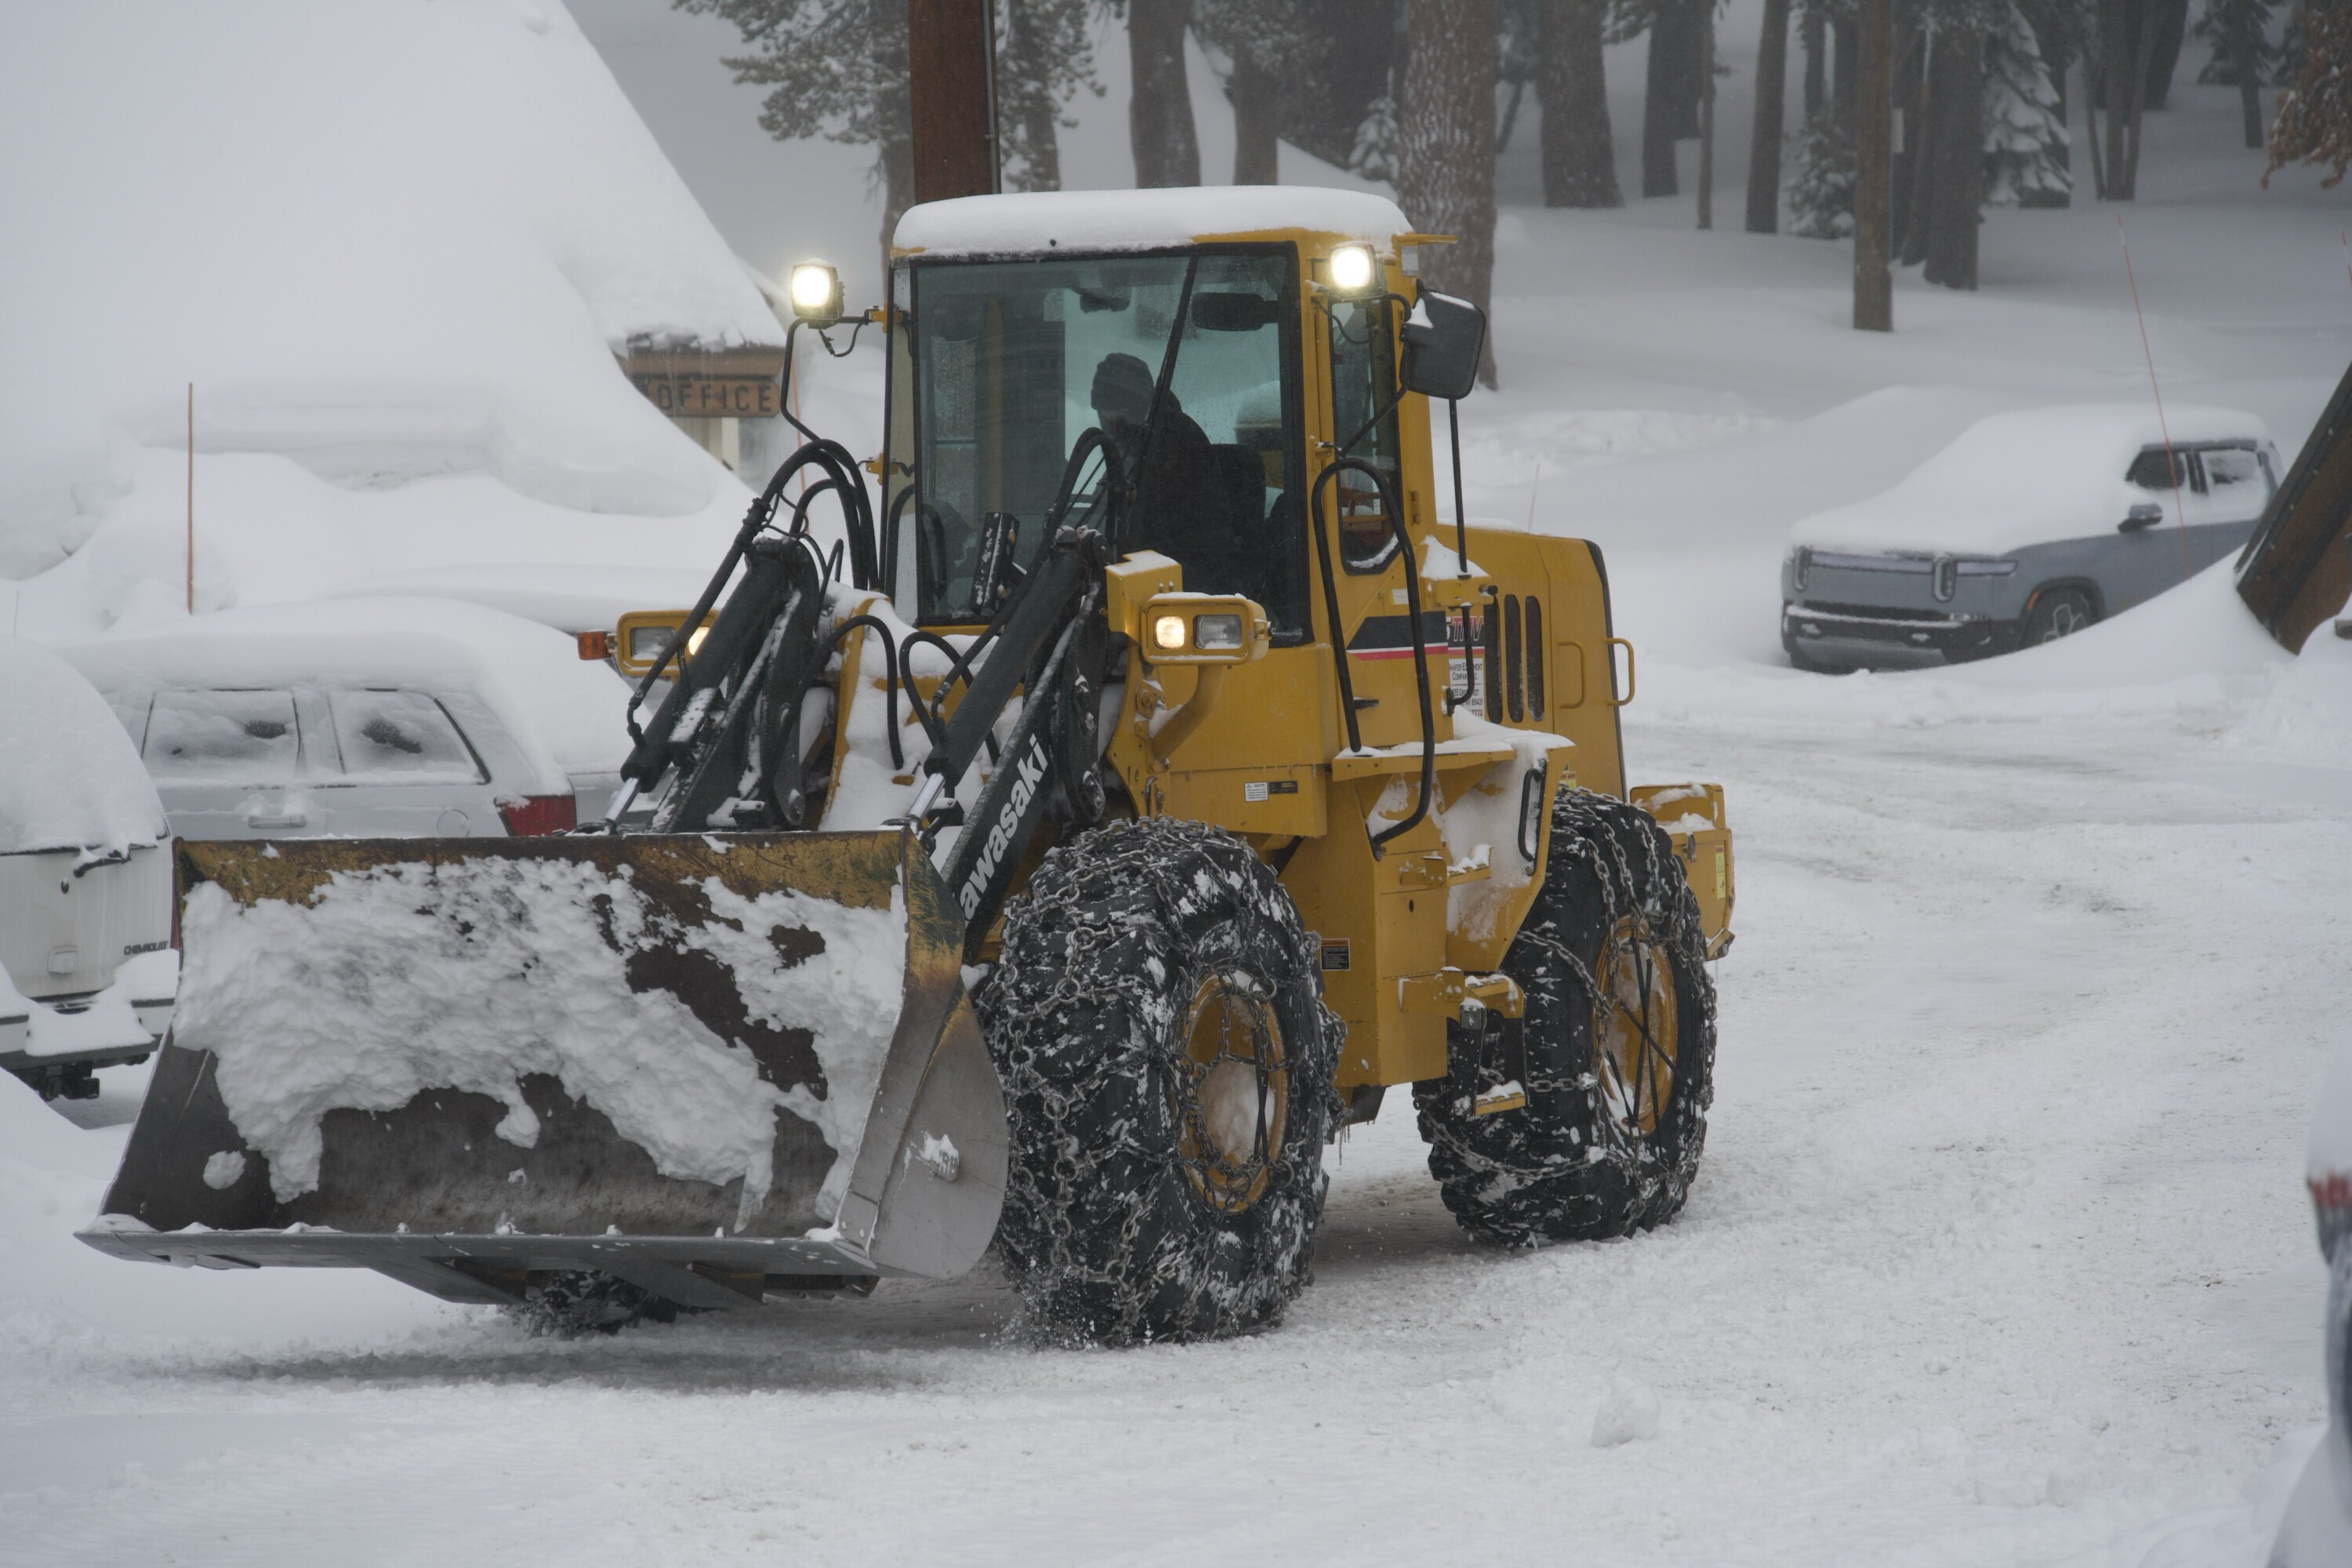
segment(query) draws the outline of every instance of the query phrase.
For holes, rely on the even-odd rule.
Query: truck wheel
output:
[[[1111,1343],[1215,1338],[1274,1321],[1305,1282],[1326,1186],[1319,1158],[1339,1104],[1331,1086],[1341,1027],[1320,1002],[1318,952],[1274,873],[1237,837],[1197,823],[1149,819],[1109,824],[1050,852],[1004,916],[1000,959],[976,997],[1008,1105],[1013,1149],[997,1245],[1026,1301],[1029,1322],[1050,1336]]]
[[[2096,617],[2088,596],[2078,589],[2060,588],[2038,593],[2021,625],[2021,646],[2028,647],[2053,642],[2090,626]]]
[[[1503,1047],[1503,1020],[1489,1015],[1478,1028],[1449,1025],[1449,1077],[1415,1086],[1421,1126],[1445,1205],[1473,1236],[1504,1245],[1622,1236],[1662,1223],[1683,1207],[1703,1149],[1716,1036],[1715,1001],[1697,907],[1664,833],[1644,811],[1625,802],[1580,790],[1566,792],[1555,802],[1546,879],[1502,965],[1525,991],[1523,1068]],[[1481,1118],[1470,1114],[1476,1093],[1519,1071],[1526,1107]]]

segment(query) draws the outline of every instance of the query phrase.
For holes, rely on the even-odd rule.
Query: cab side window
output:
[[[2200,455],[2207,487],[2216,500],[2234,511],[2251,516],[2266,505],[2271,487],[2263,466],[2253,449],[2234,447],[2208,449]]]
[[[2192,488],[2193,480],[2188,455],[2176,449],[2168,454],[2164,447],[2152,447],[2145,450],[2136,458],[2126,475],[2128,481],[2145,489],[2169,492],[2176,488],[2186,489]]]

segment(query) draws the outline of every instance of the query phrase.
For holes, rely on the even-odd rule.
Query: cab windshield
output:
[[[1154,549],[1180,563],[1187,590],[1248,595],[1266,608],[1276,636],[1303,636],[1305,613],[1296,256],[1288,246],[1173,254],[902,264],[893,287],[902,321],[894,331],[886,544],[897,605],[926,622],[986,620],[972,594],[980,541],[992,516],[1011,519],[1014,560],[1026,570],[1045,544],[1045,521],[1075,443],[1090,427],[1103,430],[1109,451],[1089,466],[1080,491],[1131,487],[1131,504],[1101,511],[1118,553]]]

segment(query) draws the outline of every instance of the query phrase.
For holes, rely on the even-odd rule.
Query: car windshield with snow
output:
[[[196,840],[268,837],[516,836],[560,831],[576,824],[583,792],[597,806],[611,775],[568,771],[541,733],[566,706],[584,709],[580,719],[609,722],[596,698],[617,689],[606,670],[579,666],[568,638],[476,606],[390,600],[222,612],[184,628],[92,639],[62,649],[104,696],[153,780],[175,836]],[[539,663],[586,689],[562,689],[524,704],[510,688]]]
[[[2175,408],[2162,420],[2151,407],[2092,405],[2014,411],[1983,419],[1886,492],[1813,516],[1797,525],[1782,566],[1782,642],[1793,665],[1811,670],[1963,662],[2058,639],[2175,586],[2246,543],[2277,487],[2283,467],[2262,420],[2251,414],[2218,408]]]

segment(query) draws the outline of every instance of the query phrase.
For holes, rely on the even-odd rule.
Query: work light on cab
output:
[[[1380,268],[1371,247],[1361,243],[1339,246],[1331,252],[1328,264],[1329,283],[1335,290],[1343,294],[1359,294],[1371,290],[1380,279]]]
[[[795,264],[790,270],[788,292],[793,312],[802,320],[818,327],[829,326],[842,318],[845,289],[836,269],[827,263],[813,260]]]

